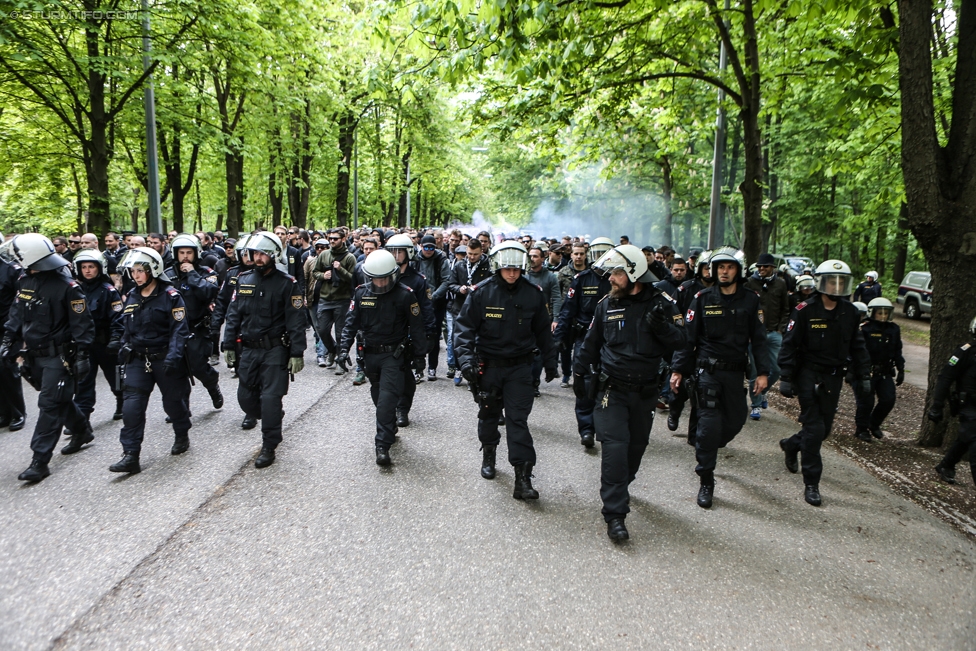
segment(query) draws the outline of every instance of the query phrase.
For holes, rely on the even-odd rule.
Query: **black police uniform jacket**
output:
[[[94,340],[95,334],[94,322],[79,284],[60,270],[22,274],[17,295],[11,307],[5,327],[6,333],[12,344],[11,349],[17,350],[22,341],[29,350],[46,350],[52,345],[57,346],[74,341],[79,351],[89,351]]]
[[[675,353],[672,362],[672,370],[688,377],[698,364],[712,359],[725,363],[736,364],[747,360],[748,348],[751,343],[758,375],[769,375],[769,362],[763,314],[757,294],[738,283],[734,294],[724,295],[718,285],[707,288],[697,293],[691,302],[685,316],[685,328],[687,335],[687,345]]]
[[[138,353],[155,353],[165,351],[164,366],[175,366],[182,363],[186,340],[189,336],[185,304],[181,295],[167,280],[157,279],[156,287],[150,295],[143,297],[138,287],[125,296],[121,318],[113,324],[113,338],[120,339],[123,346],[128,346]]]
[[[178,265],[174,272],[176,276],[174,284],[183,297],[191,331],[198,327],[205,318],[211,314],[210,306],[216,298],[219,292],[217,273],[210,268],[196,264],[189,272],[183,272]]]
[[[80,279],[79,285],[84,295],[95,325],[95,343],[107,344],[111,338],[113,324],[121,319],[123,304],[122,298],[118,291],[105,275],[101,275],[91,280]]]
[[[240,274],[252,268],[239,263],[228,269],[223,283],[221,284],[214,302],[214,306],[211,318],[211,328],[212,334],[216,337],[219,333],[220,329],[223,324],[231,301],[239,279]]]
[[[364,346],[370,347],[383,346],[397,346],[409,336],[412,354],[403,353],[402,359],[409,360],[424,356],[427,348],[426,329],[418,297],[409,286],[398,283],[391,291],[379,295],[372,293],[368,284],[360,285],[354,292],[342,331],[340,350],[350,350],[358,331],[363,331]]]
[[[399,278],[398,283],[411,289],[420,307],[422,317],[428,338],[434,341],[438,341],[439,329],[431,298],[433,292],[423,275],[415,269],[408,265]]]
[[[851,301],[868,303],[875,298],[881,297],[883,294],[881,284],[877,282],[869,283],[866,280],[857,286],[853,294]]]
[[[698,278],[692,278],[683,282],[679,285],[677,293],[674,297],[676,299],[680,313],[684,315],[687,311],[692,301],[697,293],[707,288]]]
[[[588,375],[590,365],[600,365],[603,372],[611,378],[628,384],[643,385],[657,384],[660,376],[660,359],[685,346],[686,336],[675,300],[655,287],[645,285],[637,294],[616,298],[609,296],[599,302],[577,358],[574,363],[574,374]],[[669,322],[661,333],[652,332],[651,309],[660,304]]]
[[[16,297],[19,283],[19,279],[23,273],[22,269],[19,265],[0,260],[0,319],[4,324],[7,320],[10,309]]]
[[[939,375],[933,395],[933,408],[939,410],[943,409],[953,383],[957,384],[955,389],[966,402],[961,406],[971,411],[976,409],[976,342],[969,342],[957,348],[953,353]]]
[[[557,367],[556,352],[551,333],[551,322],[542,289],[520,276],[512,286],[496,275],[480,284],[468,297],[455,323],[455,341],[454,345],[459,367],[477,367],[477,359],[505,359],[526,356],[537,347],[541,352],[544,368],[551,369]]]
[[[568,291],[559,314],[556,328],[553,333],[553,339],[558,342],[571,335],[572,327],[578,324],[584,327],[589,327],[598,302],[609,293],[610,287],[609,280],[600,276],[591,269],[586,269],[575,276]]]
[[[856,307],[849,301],[839,300],[833,310],[826,310],[819,294],[799,304],[794,308],[786,330],[778,360],[783,378],[791,381],[806,364],[814,364],[823,367],[839,368],[848,366],[848,357],[853,361],[851,369],[859,380],[870,377],[870,361],[860,329],[860,316]]]
[[[904,371],[905,362],[902,352],[902,343],[899,326],[895,323],[879,321],[872,319],[861,325],[861,331],[871,362],[872,370],[875,374],[887,376],[891,374],[892,364],[899,371]]]
[[[245,342],[258,341],[281,343],[285,334],[289,335],[289,357],[302,357],[307,345],[305,333],[306,318],[304,311],[303,294],[295,278],[273,267],[266,275],[255,269],[249,269],[240,275],[227,313],[222,346],[222,350],[234,350],[238,338]]]

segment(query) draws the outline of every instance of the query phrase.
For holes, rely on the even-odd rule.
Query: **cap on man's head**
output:
[[[467,252],[467,247],[463,245],[459,245],[454,249],[455,254],[466,254]]]
[[[436,240],[434,236],[430,235],[426,235],[421,239],[421,244],[436,244]]]
[[[758,256],[757,262],[757,266],[775,266],[775,259],[772,254],[768,253],[763,253]]]

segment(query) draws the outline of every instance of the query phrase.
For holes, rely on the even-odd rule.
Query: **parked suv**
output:
[[[902,281],[898,289],[897,303],[904,306],[904,314],[911,319],[920,319],[922,314],[930,314],[932,309],[932,286],[931,273],[918,271],[908,273]]]

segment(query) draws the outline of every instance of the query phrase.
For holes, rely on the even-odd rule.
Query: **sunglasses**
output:
[[[79,244],[81,243],[80,240],[69,240],[69,244]]]
[[[328,240],[331,241],[340,241],[341,238],[339,237],[328,237]]]
[[[430,251],[434,250],[436,249],[435,245],[427,244],[428,245],[423,245],[423,250]]]

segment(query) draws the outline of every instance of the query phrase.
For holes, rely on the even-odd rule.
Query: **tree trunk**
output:
[[[893,280],[896,284],[900,284],[905,275],[907,259],[909,230],[907,216],[907,204],[901,203],[895,239],[895,244],[893,268]]]
[[[225,176],[227,196],[227,230],[230,237],[237,238],[241,229],[243,216],[243,156],[237,147],[225,154]]]
[[[673,222],[673,209],[672,205],[673,199],[673,186],[672,171],[670,162],[666,156],[661,158],[658,162],[661,168],[662,176],[662,196],[664,212],[664,220],[662,238],[662,243],[671,247],[673,240],[672,236]]]
[[[752,0],[745,0],[743,10],[744,17],[743,28],[745,39],[745,59],[748,84],[742,89],[743,103],[741,110],[743,129],[745,168],[744,178],[740,188],[743,198],[743,222],[742,245],[747,263],[755,262],[761,252],[762,240],[763,168],[762,133],[759,121],[759,114],[761,107],[760,66],[755,17]]]
[[[941,147],[937,133],[933,100],[932,45],[932,0],[899,0],[899,60],[901,101],[902,164],[906,195],[908,225],[927,258],[933,281],[933,302],[928,391],[925,408],[931,407],[933,389],[939,373],[955,348],[971,338],[967,331],[976,297],[976,222],[973,218],[973,207],[976,203],[976,176],[973,162],[976,158],[976,4],[968,2],[958,3],[957,58],[953,79],[952,121],[945,148]],[[946,423],[933,424],[922,415],[918,445],[939,446],[945,441]]]
[[[310,110],[311,104],[306,98],[303,111],[296,111],[292,113],[292,124],[293,140],[296,144],[296,151],[288,186],[289,211],[291,216],[291,224],[305,229],[307,222],[307,213],[310,185],[310,172],[312,161],[310,137]]]
[[[339,119],[339,126],[338,143],[340,154],[340,160],[338,164],[336,183],[336,205],[337,225],[342,226],[348,225],[349,216],[350,173],[355,141],[355,131],[357,124],[356,116],[350,111],[346,111]]]
[[[887,240],[887,229],[884,222],[880,222],[877,228],[875,252],[875,269],[879,275],[879,278],[884,277],[886,268],[885,259]]]

